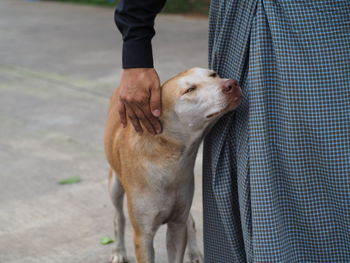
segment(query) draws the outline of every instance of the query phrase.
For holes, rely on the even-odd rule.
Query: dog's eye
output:
[[[186,90],[183,94],[189,93],[194,91],[194,89],[195,91],[197,87],[194,85],[191,86],[191,87]]]
[[[212,72],[209,76],[214,78],[217,77],[218,74],[216,72]]]

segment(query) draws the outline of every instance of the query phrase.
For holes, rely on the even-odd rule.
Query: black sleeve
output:
[[[153,60],[151,40],[155,34],[154,25],[154,21],[156,16],[161,10],[164,5],[166,0],[121,0],[118,5],[115,11],[115,22],[123,37],[123,53],[122,62],[123,68],[153,68]]]

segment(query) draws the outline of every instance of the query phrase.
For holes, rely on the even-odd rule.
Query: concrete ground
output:
[[[98,240],[105,235],[113,236],[112,223],[113,209],[106,190],[108,166],[104,158],[102,139],[109,94],[117,87],[121,68],[121,38],[113,23],[113,9],[109,9],[51,2],[8,0],[0,0],[0,214],[0,263],[51,263],[56,262],[73,263],[88,263],[107,262],[114,244],[102,246]],[[163,81],[182,70],[195,66],[207,67],[207,19],[160,15],[157,20],[157,35],[154,42],[155,64]],[[198,238],[202,239],[202,221],[200,160],[196,167],[197,186],[193,210],[198,228]],[[155,243],[157,262],[167,262],[163,227],[157,236]],[[82,183],[60,186],[57,181],[72,176],[81,176]],[[129,258],[135,263],[131,239],[132,233],[129,222],[127,228],[127,245]]]

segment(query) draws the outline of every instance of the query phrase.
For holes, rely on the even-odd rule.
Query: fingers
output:
[[[124,103],[120,100],[118,100],[117,104],[117,108],[120,118],[121,123],[124,128],[127,126],[126,109]]]
[[[143,133],[143,130],[139,120],[139,118],[133,110],[128,104],[126,107],[126,113],[130,121],[134,127],[136,132],[140,135]]]
[[[129,108],[130,109],[127,115],[135,128],[136,131],[141,135],[143,131],[142,126],[147,129],[148,132],[154,135],[158,134],[160,133],[162,129],[161,124],[159,119],[153,116],[150,110],[149,103],[150,102],[144,102],[146,103],[132,104],[127,104],[127,109]]]
[[[143,109],[139,107],[136,107],[136,109],[134,111],[138,117],[139,120],[142,124],[147,130],[150,133],[154,135],[156,134],[156,130],[155,129],[152,125],[152,124],[146,115],[143,111]]]
[[[161,90],[159,86],[155,86],[151,89],[150,104],[150,108],[152,112],[153,116],[158,117],[161,115]]]
[[[147,95],[142,99],[138,98],[138,101],[134,98],[128,98],[120,97],[120,102],[118,105],[118,110],[123,127],[126,127],[127,123],[127,118],[129,118],[137,133],[141,135],[143,132],[143,127],[150,133],[153,135],[160,134],[162,131],[162,126],[160,121],[158,117],[155,117],[151,110],[150,103],[150,99]]]
[[[154,135],[162,133],[162,126],[160,120],[153,115],[151,111],[149,106],[141,106],[133,104],[122,103],[119,110],[120,119],[123,126],[125,128],[127,124],[127,120],[126,115],[134,127],[137,133],[141,135],[143,131],[141,124],[146,128],[148,132]]]
[[[146,103],[146,104],[141,107],[140,108],[140,109],[143,113],[145,118],[141,121],[144,126],[146,127],[149,132],[155,135],[156,134],[160,134],[162,131],[162,126],[160,120],[152,114],[149,102]],[[153,132],[153,133],[151,132],[152,130]],[[151,128],[148,128],[149,127]]]
[[[162,132],[162,126],[158,117],[161,115],[161,99],[160,82],[157,73],[154,69],[146,68],[147,69],[138,68],[133,69],[127,69],[123,71],[120,87],[120,91],[118,95],[119,99],[118,111],[120,116],[121,124],[125,127],[127,124],[127,118],[131,122],[135,129],[139,134],[143,134],[143,128],[153,135],[158,134]]]

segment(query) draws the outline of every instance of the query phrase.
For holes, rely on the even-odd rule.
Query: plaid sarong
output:
[[[255,262],[278,263],[293,263],[314,262],[325,263],[350,263],[350,0],[296,1],[281,0],[213,0],[211,4],[209,43],[209,66],[219,73],[221,77],[239,79],[244,95],[243,103],[236,111],[223,117],[206,138],[204,146],[203,186],[205,263]]]

